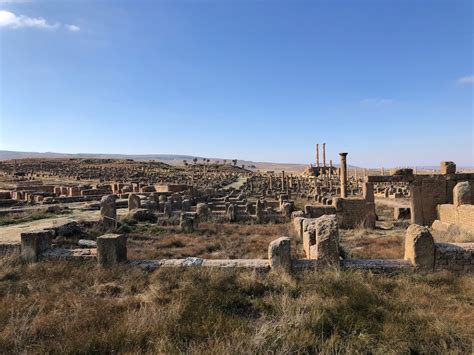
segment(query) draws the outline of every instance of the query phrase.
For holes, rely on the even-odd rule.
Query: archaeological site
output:
[[[474,0],[242,0],[0,0],[0,354],[246,354],[368,354],[372,355],[474,354]]]
[[[9,270],[19,267],[29,273],[32,268],[71,268],[87,272],[106,299],[125,292],[120,278],[97,286],[97,278],[103,278],[104,273],[142,274],[138,279],[169,270],[168,276],[201,270],[206,275],[253,275],[252,278],[291,277],[309,280],[342,273],[348,277],[376,277],[369,284],[380,278],[431,278],[430,274],[472,279],[474,272],[474,173],[458,172],[454,162],[443,161],[436,172],[419,171],[415,168],[373,169],[349,168],[350,153],[341,152],[337,164],[326,160],[326,146],[323,142],[320,160],[319,144],[316,145],[316,160],[300,173],[251,170],[232,164],[206,162],[176,166],[149,161],[80,158],[60,159],[15,159],[0,162],[1,186],[0,197],[0,251],[3,259],[2,283],[17,284],[18,272]],[[242,303],[240,312],[247,313],[251,307]],[[5,296],[10,292],[2,288]]]

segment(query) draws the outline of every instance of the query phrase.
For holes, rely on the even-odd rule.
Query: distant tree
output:
[[[219,162],[221,161],[217,160],[215,161],[216,165],[219,165],[221,163]]]
[[[244,163],[243,165],[242,163],[241,168],[244,169],[245,167]]]
[[[236,166],[238,161],[237,159],[233,159],[232,162],[234,166]]]
[[[206,159],[208,166],[210,162],[210,159]]]
[[[223,161],[224,166],[225,164],[226,166],[227,161],[225,158]]]
[[[193,157],[193,163],[196,164],[198,160],[199,159],[195,157],[194,159]]]
[[[188,164],[187,160],[183,160],[183,162],[184,166],[188,166]]]

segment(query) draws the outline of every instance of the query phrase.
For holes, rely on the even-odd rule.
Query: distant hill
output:
[[[183,165],[183,161],[185,160],[192,165],[194,157],[198,159],[198,163],[202,163],[203,159],[208,159],[212,162],[218,162],[223,163],[225,159],[228,164],[232,164],[232,159],[218,158],[208,158],[189,155],[161,154],[141,154],[137,155],[121,154],[79,153],[75,154],[50,152],[24,152],[0,150],[0,161],[5,160],[29,158],[84,158],[107,159],[131,159],[139,161],[151,161],[149,160],[160,161],[172,165]],[[274,171],[301,172],[308,166],[304,164],[283,163],[261,162],[256,162],[244,160],[237,160],[237,166],[245,165],[248,168],[265,171],[270,170]]]

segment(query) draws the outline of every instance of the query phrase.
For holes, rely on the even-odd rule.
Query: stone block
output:
[[[409,261],[415,266],[417,270],[424,271],[432,271],[434,267],[435,255],[435,247],[433,238],[428,228],[414,224],[413,224],[406,230],[405,241],[405,254],[404,258]]]
[[[269,244],[268,253],[268,257],[270,266],[272,270],[280,270],[291,271],[291,245],[289,237],[282,237],[273,241]]]
[[[453,203],[455,206],[466,205],[470,205],[471,203],[471,187],[469,181],[464,181],[466,182],[460,182],[456,184],[453,190]]]
[[[441,174],[445,175],[446,174],[455,174],[456,172],[456,165],[454,162],[448,161],[442,161],[441,164]]]
[[[393,176],[413,176],[413,169],[409,168],[396,168],[390,170],[390,174]]]
[[[101,198],[100,207],[101,219],[101,223],[105,230],[111,230],[115,229],[117,224],[116,203],[116,197],[113,195],[106,195]]]
[[[138,195],[131,193],[130,193],[128,197],[128,207],[129,211],[140,208],[141,207],[141,203],[140,198]]]
[[[366,183],[363,183],[363,198],[368,202],[374,203],[375,199],[374,198],[374,188],[373,183],[368,182],[364,182]]]
[[[21,233],[21,255],[23,260],[27,262],[34,262],[38,261],[40,254],[51,247],[51,242],[55,234],[53,230],[38,230],[40,231],[25,232]]]
[[[303,222],[305,218],[303,217],[295,217],[293,220],[293,225],[297,235],[302,239],[303,235]]]
[[[117,234],[106,234],[97,238],[97,252],[98,262],[100,266],[106,267],[115,265],[119,263],[127,261],[127,238],[125,235]]]
[[[311,257],[311,252],[310,254],[311,246],[312,246],[316,244],[316,232],[315,228],[311,228],[311,229],[304,231],[303,234],[302,238],[303,244],[303,248],[305,252],[307,258],[310,259]]]
[[[310,247],[310,251],[309,255],[311,259],[317,259],[321,263],[338,266],[339,264],[339,236],[337,219],[335,215],[326,215],[317,219],[316,226],[316,240],[315,245]]]
[[[138,209],[133,209],[128,213],[127,217],[134,220],[141,222],[148,222],[155,223],[157,220],[157,215],[156,215],[151,211],[147,209],[143,208],[136,208]]]

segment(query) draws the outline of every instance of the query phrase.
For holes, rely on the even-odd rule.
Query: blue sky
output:
[[[454,160],[460,165],[474,165],[473,92],[473,2],[456,0],[284,1],[221,0],[217,1],[80,1],[0,0],[0,150],[143,154],[150,153],[168,153],[266,161],[308,163],[314,161],[314,144],[326,142],[328,159],[338,160],[338,152],[348,151],[348,163],[362,166],[438,165],[441,160]]]

